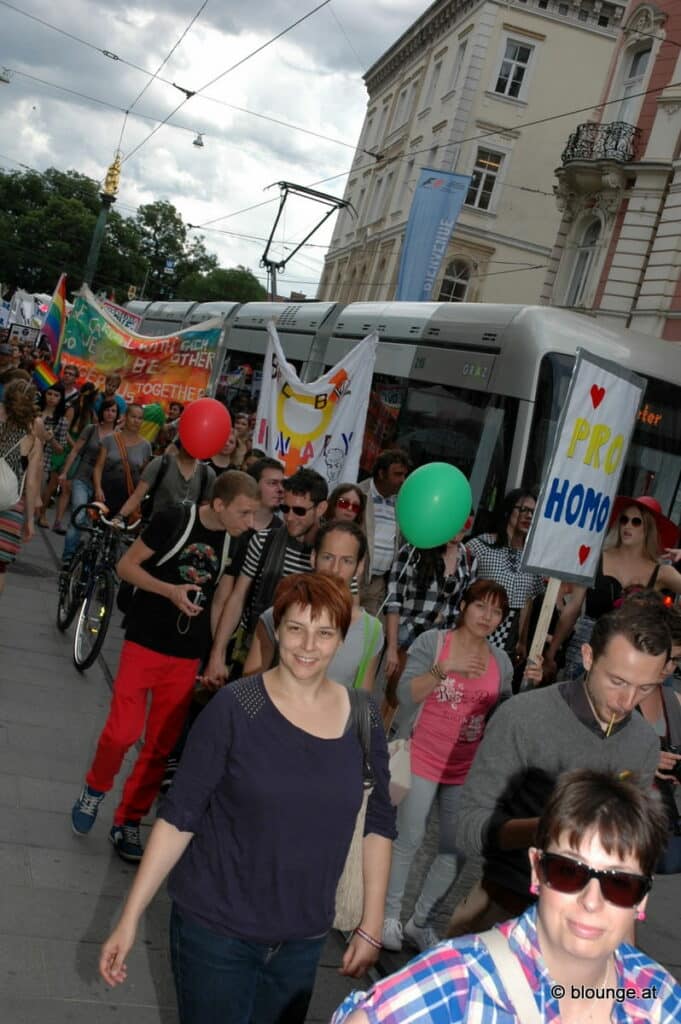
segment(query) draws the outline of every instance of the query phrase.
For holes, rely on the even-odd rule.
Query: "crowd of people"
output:
[[[57,488],[54,531],[65,529],[64,574],[80,540],[65,511],[95,499],[123,523],[141,522],[140,532],[118,563],[119,578],[134,588],[109,714],[71,813],[72,829],[81,838],[89,834],[129,750],[143,741],[112,818],[109,838],[121,859],[140,865],[118,924],[102,950],[100,973],[111,986],[122,982],[141,916],[167,876],[172,900],[171,952],[181,1024],[295,1024],[305,1019],[322,947],[335,918],[337,888],[356,828],[360,828],[363,910],[350,936],[341,971],[360,978],[385,948],[421,953],[404,971],[345,1001],[335,1022],[465,1020],[472,1005],[479,1021],[679,1020],[681,989],[669,974],[634,948],[634,920],[643,915],[654,872],[681,872],[681,694],[681,627],[678,531],[650,496],[619,496],[592,588],[563,587],[542,659],[528,660],[532,627],[546,582],[522,568],[522,552],[537,502],[532,489],[514,489],[500,501],[492,527],[474,536],[475,508],[442,547],[415,550],[400,534],[395,500],[411,466],[401,449],[381,451],[368,478],[329,489],[322,475],[305,466],[286,478],[281,463],[252,448],[249,410],[232,409],[234,429],[225,447],[203,463],[182,448],[179,424],[184,409],[175,404],[154,448],[140,434],[144,410],[121,399],[118,378],[108,378],[104,391],[78,386],[67,366],[36,408],[35,386],[21,377],[5,383],[0,452],[24,486],[18,502],[0,515],[0,576],[36,523],[44,527]],[[438,849],[406,922],[403,907],[407,878],[434,802],[439,808]],[[437,909],[469,856],[482,858],[482,876],[454,911],[444,943],[435,930]],[[388,740],[409,739],[409,785],[398,807],[391,800]],[[558,1002],[553,992],[559,986],[636,989],[621,1017],[616,994],[595,1004],[581,995]],[[157,819],[144,847],[140,827],[158,797]]]

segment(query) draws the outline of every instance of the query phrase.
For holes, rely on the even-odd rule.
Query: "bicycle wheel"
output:
[[[77,552],[68,571],[68,578],[62,582],[60,573],[60,582],[56,621],[57,628],[62,632],[66,630],[75,617],[79,604],[82,600],[83,591],[87,576],[87,572],[84,555],[86,553],[82,550]]]
[[[90,667],[96,659],[105,639],[113,608],[115,589],[112,573],[99,571],[88,587],[80,608],[73,641],[73,661],[76,668],[82,671]]]

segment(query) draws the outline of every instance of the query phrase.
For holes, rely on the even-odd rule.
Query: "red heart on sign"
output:
[[[579,559],[580,565],[583,565],[590,553],[592,547],[583,545],[579,549]]]
[[[593,385],[590,390],[591,399],[594,409],[598,407],[602,401],[605,395],[606,391],[604,387],[600,387]]]

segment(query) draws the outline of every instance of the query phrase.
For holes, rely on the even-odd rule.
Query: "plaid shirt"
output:
[[[521,571],[522,550],[509,547],[494,547],[494,534],[483,534],[466,543],[470,554],[476,557],[478,565],[478,578],[493,580],[505,588],[509,602],[509,614],[491,635],[488,639],[492,644],[508,650],[515,646],[516,636],[515,620],[528,600],[544,592],[545,586],[542,576]]]
[[[453,1024],[469,1021],[478,1024],[522,1024],[496,972],[494,962],[481,940],[473,935],[447,941],[413,960],[402,970],[378,983],[368,993],[356,992],[349,995],[333,1016],[331,1024],[342,1024],[354,1009],[363,1009],[371,1024]],[[681,1019],[681,985],[661,966],[634,947],[623,943],[614,953],[618,984],[610,1020],[616,1024],[677,1024]],[[517,918],[500,926],[530,985],[541,1020],[547,1024],[560,1024],[560,1003],[552,994],[553,983],[543,962],[536,931],[536,905]]]
[[[43,419],[45,427],[52,430],[54,438],[62,447],[66,445],[68,433],[68,425],[67,420],[63,417],[56,421],[53,416],[45,415]],[[51,471],[51,462],[53,451],[51,442],[46,442],[44,446],[43,459],[43,471],[48,475]]]
[[[459,613],[459,603],[464,592],[477,578],[477,559],[461,544],[459,548],[459,555],[455,571],[439,583],[436,577],[432,577],[425,588],[417,586],[417,563],[413,558],[413,547],[407,544],[400,549],[391,569],[384,613],[398,613],[400,617],[400,646],[407,647],[423,632],[436,626],[445,629],[453,628]]]

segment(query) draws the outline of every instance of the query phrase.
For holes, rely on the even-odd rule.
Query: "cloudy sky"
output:
[[[0,0],[1,35],[0,64],[14,70],[10,86],[0,86],[0,167],[16,169],[17,162],[41,170],[51,166],[64,170],[72,168],[101,181],[119,142],[125,114],[104,104],[129,110],[143,88],[148,87],[127,119],[121,145],[124,161],[117,210],[129,216],[139,204],[167,198],[190,224],[204,225],[206,243],[225,267],[242,263],[260,275],[259,260],[276,212],[276,201],[236,216],[225,216],[278,196],[278,190],[264,191],[273,181],[286,180],[306,185],[337,175],[317,188],[342,196],[367,101],[361,75],[428,4],[422,0],[333,0],[291,32],[188,101],[150,140],[143,140],[181,102],[184,94],[144,73],[155,72],[197,12],[203,0],[167,0],[163,6],[114,0],[105,5],[93,0],[64,0],[58,5],[41,0]],[[315,0],[210,0],[159,75],[196,92],[315,6]],[[299,257],[291,261],[278,289],[282,295],[297,289],[313,296],[333,218]],[[282,244],[301,239],[322,208],[299,200],[291,204],[276,239]],[[326,141],[236,110],[234,106],[287,122],[339,141]],[[90,48],[18,12],[22,10],[94,45]],[[203,133],[204,148],[192,146],[196,132]],[[103,56],[101,49],[122,59]]]

